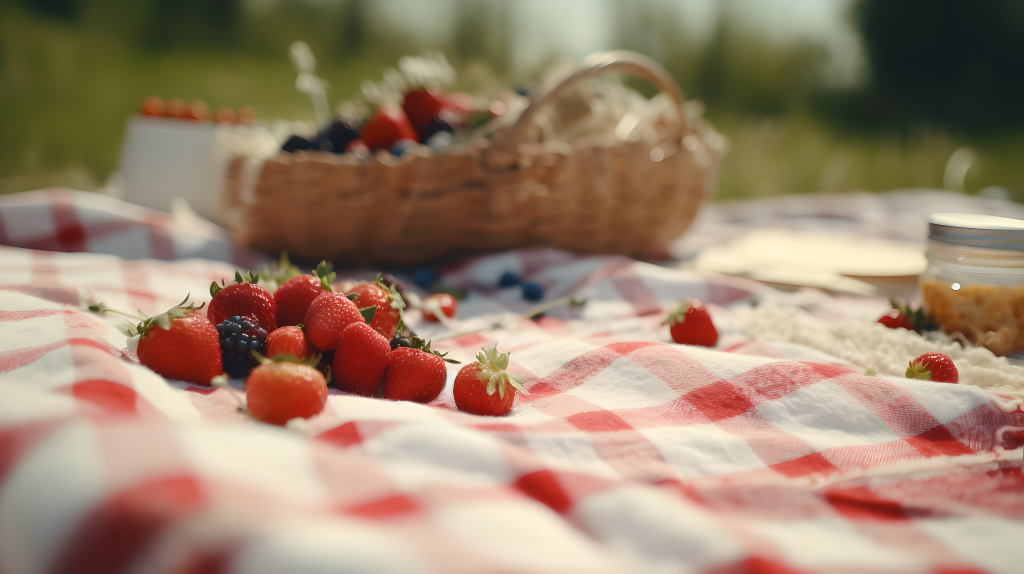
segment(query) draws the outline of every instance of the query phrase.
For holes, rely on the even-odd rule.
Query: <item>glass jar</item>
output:
[[[1024,221],[1000,217],[971,214],[937,213],[929,216],[929,231],[927,256],[928,266],[920,281],[923,308],[928,319],[948,334],[960,333],[971,343],[983,346],[1000,355],[1024,352]]]

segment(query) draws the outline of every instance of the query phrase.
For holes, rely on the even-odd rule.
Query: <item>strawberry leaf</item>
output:
[[[362,315],[366,323],[369,324],[373,320],[378,306],[375,305],[367,307],[358,309],[361,315]]]
[[[354,293],[349,293],[345,295],[350,301],[353,301],[360,296],[358,295],[360,294],[352,292]]]
[[[308,366],[316,368],[322,358],[322,354],[318,353],[308,359],[303,360],[289,354],[279,354],[269,358],[252,349],[250,352],[257,361],[262,365],[273,363],[290,363]]]

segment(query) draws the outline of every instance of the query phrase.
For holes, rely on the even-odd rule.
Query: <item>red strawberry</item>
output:
[[[891,311],[879,318],[878,322],[889,328],[903,328],[910,330],[921,332],[936,329],[926,317],[922,308],[914,310],[908,305],[900,304],[894,298],[890,298],[890,303],[892,307]]]
[[[402,296],[398,293],[396,283],[389,288],[383,282],[382,278],[379,274],[374,281],[356,285],[349,294],[355,294],[353,301],[359,309],[375,305],[377,309],[369,325],[389,341],[394,337],[396,330],[404,330],[402,310],[406,306]]]
[[[373,396],[380,387],[388,364],[391,350],[390,342],[365,323],[357,322],[351,324],[344,329],[338,343],[332,364],[332,379],[341,390],[367,396]]]
[[[266,357],[271,358],[280,355],[289,355],[300,360],[307,360],[318,354],[302,329],[296,326],[287,326],[279,328],[266,336]]]
[[[283,425],[288,421],[296,417],[308,418],[320,413],[326,402],[328,392],[325,377],[315,368],[307,365],[285,362],[268,362],[257,367],[250,373],[246,381],[246,395],[248,410],[253,417],[265,423]]]
[[[456,405],[458,409],[472,414],[490,416],[502,416],[511,410],[516,391],[527,393],[523,385],[523,378],[506,371],[509,361],[509,353],[497,353],[496,345],[492,344],[482,348],[475,357],[479,360],[462,367],[455,379],[453,388]]]
[[[439,98],[437,93],[422,88],[407,92],[404,97],[402,108],[416,132],[421,134],[427,126],[441,111],[446,104]]]
[[[164,103],[162,99],[156,96],[150,96],[144,100],[140,110],[140,113],[145,116],[154,117],[162,116],[164,112]]]
[[[458,363],[430,349],[430,343],[412,336],[413,347],[398,347],[390,351],[387,368],[384,378],[382,395],[385,399],[396,400],[406,400],[424,403],[434,400],[444,388],[447,377],[445,362]]]
[[[892,309],[890,312],[878,319],[878,322],[891,329],[902,328],[909,330],[914,330],[914,326],[910,321],[905,314],[897,309]]]
[[[401,139],[408,139],[418,142],[418,138],[404,111],[400,108],[393,106],[381,106],[374,115],[361,129],[360,138],[370,149],[388,149],[397,141]]]
[[[958,371],[952,360],[946,355],[938,353],[924,353],[910,362],[905,374],[907,378],[946,383],[957,384],[959,378]]]
[[[192,305],[185,306],[186,299],[182,303],[160,315],[149,317],[137,325],[129,327],[129,333],[132,337],[129,341],[130,346],[137,346],[136,353],[141,363],[165,378],[205,385],[209,385],[212,378],[223,373],[219,335],[213,324],[202,315],[195,312],[203,307],[196,308]]]
[[[235,316],[246,317],[251,319],[268,333],[277,329],[276,307],[273,296],[262,287],[256,285],[259,275],[251,276],[247,273],[245,277],[236,271],[235,282],[224,287],[213,282],[210,290],[212,299],[208,308],[208,317],[215,326],[221,323],[227,318]]]
[[[303,322],[305,327],[306,334],[313,345],[321,352],[331,352],[335,350],[342,332],[349,324],[357,322],[365,322],[365,318],[358,307],[344,295],[331,292],[323,292],[310,304]],[[367,313],[373,312],[368,309]]]
[[[439,312],[449,319],[454,316],[457,310],[458,304],[456,299],[452,295],[445,293],[435,293],[423,299],[422,314],[424,320],[432,322],[439,322],[440,320],[435,313]]]
[[[691,299],[687,301],[682,301],[676,309],[670,313],[668,317],[662,324],[669,324],[672,338],[676,343],[713,347],[718,339],[718,333],[706,309],[701,301],[697,299]]]
[[[313,275],[302,275],[288,279],[280,286],[274,294],[278,327],[297,325],[303,321],[310,304],[318,295],[326,291],[332,291],[330,284],[335,278],[336,274],[331,271],[332,265],[323,260],[313,272]]]

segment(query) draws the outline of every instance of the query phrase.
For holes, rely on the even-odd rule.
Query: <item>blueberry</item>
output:
[[[391,349],[393,350],[399,347],[411,348],[411,343],[409,339],[404,337],[397,337],[392,339],[390,343]]]
[[[503,288],[510,287],[516,285],[520,283],[520,278],[514,273],[510,271],[505,271],[501,276],[498,283],[499,287]]]
[[[544,296],[544,289],[539,283],[532,281],[523,284],[523,298],[530,301],[538,301]]]
[[[437,278],[436,274],[433,269],[426,267],[421,267],[416,270],[413,276],[413,280],[416,285],[424,289],[428,289],[436,282]]]
[[[391,154],[397,157],[401,157],[405,153],[415,149],[418,145],[418,143],[410,139],[400,139],[393,144],[389,150]]]
[[[319,131],[314,141],[315,146],[321,150],[340,154],[344,152],[349,143],[358,138],[358,132],[356,128],[341,120],[336,120]]]
[[[451,135],[454,131],[454,129],[450,124],[450,123],[439,117],[436,117],[428,123],[419,135],[420,141],[427,142],[434,136],[440,133],[445,132]]]
[[[293,135],[286,141],[282,147],[282,150],[289,153],[302,150],[316,149],[316,147],[313,143],[306,139],[297,135]]]

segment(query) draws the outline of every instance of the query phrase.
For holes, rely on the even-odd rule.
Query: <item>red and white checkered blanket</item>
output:
[[[229,391],[164,380],[131,360],[116,321],[84,310],[90,302],[156,313],[178,303],[187,291],[202,302],[210,281],[234,275],[234,266],[205,259],[171,261],[0,247],[0,573],[55,572],[842,572],[1017,573],[1024,563],[1024,477],[1022,473],[1023,413],[1003,414],[983,389],[861,374],[842,361],[800,347],[755,341],[715,350],[671,344],[662,311],[683,297],[700,297],[721,317],[765,288],[741,280],[702,277],[617,257],[579,257],[548,250],[517,251],[473,260],[446,269],[444,282],[473,289],[457,316],[462,327],[499,324],[497,328],[436,344],[465,362],[485,343],[497,341],[530,391],[505,418],[476,417],[454,410],[450,387],[430,406],[332,393],[325,411],[297,430],[245,421]],[[34,247],[87,251],[100,225],[57,216],[33,228],[10,207],[89,211],[74,193],[56,191],[0,202],[0,236],[8,246],[33,233]],[[515,290],[496,290],[497,275],[511,269],[545,285],[548,299],[574,293],[589,299],[584,308],[554,311],[536,322],[514,316],[528,307]],[[108,204],[122,229],[159,245],[162,216]],[[220,252],[254,260],[239,247]]]

